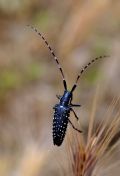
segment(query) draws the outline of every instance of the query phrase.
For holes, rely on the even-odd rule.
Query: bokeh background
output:
[[[83,66],[92,59],[101,55],[109,55],[110,57],[102,59],[89,68],[80,81],[79,85],[74,94],[74,102],[81,103],[82,107],[75,110],[80,118],[80,127],[86,131],[93,100],[97,84],[99,87],[99,101],[96,114],[98,122],[102,115],[114,97],[119,97],[120,87],[120,0],[88,0],[71,0],[67,1],[43,0],[0,0],[0,176],[53,176],[64,175],[63,168],[67,162],[65,155],[65,145],[67,137],[61,147],[54,147],[52,141],[52,130],[53,106],[57,103],[56,94],[63,94],[63,87],[61,77],[55,62],[43,42],[30,28],[26,27],[27,24],[33,25],[44,34],[57,55],[65,73],[69,89],[73,84],[77,75]],[[68,132],[72,128],[68,127]],[[71,119],[74,120],[71,113]],[[76,126],[79,125],[75,121]]]

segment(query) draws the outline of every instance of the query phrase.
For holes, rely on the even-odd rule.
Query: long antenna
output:
[[[101,56],[97,57],[89,62],[88,64],[84,66],[78,75],[76,81],[71,90],[71,92],[73,92],[77,86],[78,82],[78,81],[81,77],[82,75],[86,70],[89,66],[99,59],[104,58],[109,56],[103,55],[105,56]]]
[[[51,47],[47,41],[41,33],[34,27],[30,25],[27,25],[27,27],[30,27],[36,34],[37,32],[37,36],[38,34],[42,39],[51,53],[53,57],[57,64],[58,68],[60,71],[63,81],[63,83],[65,90],[67,90],[67,86],[64,74],[61,66],[58,59],[55,54]]]

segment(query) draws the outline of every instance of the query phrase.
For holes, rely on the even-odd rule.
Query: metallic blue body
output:
[[[102,56],[92,59],[88,64],[83,67],[78,75],[76,80],[71,90],[72,91],[68,91],[67,89],[67,85],[64,74],[63,70],[59,62],[59,61],[51,47],[45,38],[35,27],[28,25],[26,26],[30,27],[36,34],[37,32],[37,35],[41,37],[41,38],[44,42],[54,59],[57,65],[63,80],[64,90],[65,90],[63,96],[58,96],[56,97],[60,100],[59,104],[56,104],[54,108],[55,111],[53,121],[53,139],[54,145],[60,146],[62,144],[65,134],[67,128],[68,122],[72,125],[73,129],[81,133],[82,131],[76,128],[72,123],[69,118],[70,114],[70,110],[71,111],[73,112],[76,119],[78,120],[78,118],[73,108],[74,107],[79,107],[82,105],[76,104],[72,104],[72,94],[75,89],[76,89],[78,82],[81,77],[81,76],[89,66],[97,60],[109,56]]]
[[[72,100],[72,92],[65,90],[63,95],[60,100],[60,105],[66,107],[68,107],[70,104]]]
[[[66,90],[65,90],[63,95],[60,99],[60,103],[55,105],[54,109],[55,111],[53,121],[53,141],[54,145],[60,146],[62,143],[64,139],[68,123],[68,117],[70,116],[71,104],[70,106],[72,99],[72,93]]]

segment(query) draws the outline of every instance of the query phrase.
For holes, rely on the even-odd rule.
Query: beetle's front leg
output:
[[[69,104],[72,106],[70,107],[81,107],[81,105],[79,104],[71,104],[73,103]]]
[[[56,97],[60,100],[61,99],[61,95],[56,95]]]

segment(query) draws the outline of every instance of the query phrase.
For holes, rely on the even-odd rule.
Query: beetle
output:
[[[53,107],[54,111],[53,126],[53,144],[59,146],[61,145],[64,139],[66,132],[66,128],[67,130],[68,123],[70,123],[74,130],[75,130],[80,133],[82,133],[82,131],[76,128],[70,120],[69,118],[70,116],[70,112],[73,112],[74,115],[77,120],[78,120],[78,117],[75,112],[73,108],[74,107],[79,107],[82,105],[78,104],[72,104],[73,94],[73,93],[77,86],[78,82],[78,81],[81,77],[81,76],[88,67],[97,60],[102,58],[107,57],[106,55],[97,57],[92,60],[86,65],[83,67],[78,75],[76,80],[75,83],[70,91],[67,89],[67,85],[64,74],[63,70],[59,62],[59,61],[51,47],[47,41],[44,37],[35,27],[28,25],[27,26],[29,27],[41,37],[44,42],[51,53],[54,59],[55,60],[59,70],[62,77],[64,89],[64,92],[62,96],[58,95],[57,96],[58,100],[59,100],[58,104],[57,104]]]

